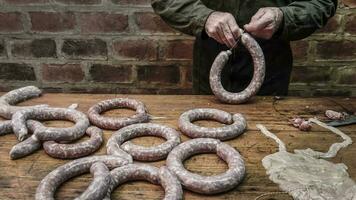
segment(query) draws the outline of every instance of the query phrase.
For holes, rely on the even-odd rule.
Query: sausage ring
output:
[[[11,159],[17,159],[26,156],[39,149],[41,146],[42,141],[73,141],[78,139],[84,135],[85,131],[89,125],[89,121],[85,114],[79,111],[73,109],[63,108],[39,107],[36,108],[26,109],[16,112],[13,116],[11,124],[12,128],[17,136],[21,139],[28,136],[28,130],[34,134],[25,140],[17,144],[11,149],[10,154]],[[41,122],[33,120],[27,118],[42,120],[64,119],[76,122],[74,126],[66,128],[58,128],[48,127],[44,126]]]
[[[62,184],[72,178],[91,171],[94,173],[94,179],[92,183],[88,188],[82,195],[83,198],[77,198],[80,199],[85,199],[86,196],[90,196],[91,199],[103,199],[107,193],[109,187],[110,181],[110,174],[106,168],[100,164],[94,164],[97,163],[104,163],[107,168],[111,169],[122,166],[128,164],[127,161],[116,156],[92,156],[74,160],[63,165],[57,168],[51,172],[42,180],[37,188],[36,193],[35,200],[45,200],[54,199],[54,194],[57,188]]]
[[[131,161],[133,159],[143,161],[154,161],[161,160],[167,157],[168,153],[176,146],[180,143],[180,138],[179,134],[175,129],[165,126],[157,124],[149,123],[144,123],[140,124],[134,124],[123,128],[115,132],[107,142],[107,154],[112,155],[116,155],[124,157]],[[136,137],[140,137],[143,136],[158,136],[166,139],[167,141],[157,146],[149,147],[145,147],[136,145],[130,142],[123,143],[126,141]]]
[[[241,182],[244,177],[245,171],[245,167],[244,162],[240,154],[232,147],[215,139],[205,138],[200,138],[196,139],[192,139],[180,144],[169,153],[166,163],[169,170],[176,175],[184,187],[195,192],[205,194],[215,194],[229,190],[237,186]],[[209,153],[214,152],[222,159],[228,163],[229,169],[224,173],[212,176],[204,176],[189,172],[189,171],[184,168],[183,161],[193,155],[201,153]]]
[[[234,138],[238,136],[243,133],[246,128],[247,124],[245,119],[242,115],[238,113],[233,115],[224,111],[216,109],[194,109],[185,112],[180,116],[179,121],[179,128],[181,132],[188,136],[192,138],[213,138],[221,140],[226,140]],[[223,127],[214,128],[206,127],[201,127],[196,125],[191,122],[201,120],[208,119],[217,121],[226,124],[230,124]]]
[[[120,185],[128,181],[137,180],[144,180],[156,185],[160,185],[164,188],[165,194],[164,200],[183,200],[183,193],[180,182],[178,180],[166,167],[159,168],[152,166],[144,164],[130,164],[124,166],[113,169],[110,173],[111,174],[112,182],[109,187],[107,195],[105,200],[110,200],[110,197],[113,190]]]
[[[4,120],[6,121],[1,121],[0,124],[0,136],[8,134],[13,132],[12,127],[12,125],[11,120]]]
[[[34,86],[26,86],[28,87],[24,87],[17,89],[13,90],[7,93],[0,97],[0,116],[5,118],[7,119],[11,119],[12,115],[16,112],[23,109],[39,107],[44,107],[48,105],[25,106],[21,107],[22,106],[13,106],[16,104],[25,100],[40,96],[42,92],[41,91],[40,89]]]
[[[55,158],[68,159],[73,158],[77,158],[86,156],[96,151],[101,145],[103,141],[102,134],[102,130],[96,127],[90,127],[86,130],[86,134],[90,136],[89,140],[75,144],[64,144],[58,143],[54,141],[47,141],[43,143],[44,151],[49,155]],[[9,154],[11,159],[18,159],[28,155],[41,148],[43,142],[39,140],[34,133],[32,136],[21,142],[12,147]],[[27,125],[31,131],[35,130],[35,127],[40,125],[43,126],[40,122],[32,120],[28,120]]]
[[[143,103],[133,99],[123,98],[117,98],[115,99],[111,99],[99,102],[99,103],[91,107],[88,111],[88,116],[92,124],[104,129],[117,130],[121,128],[132,124],[139,123],[147,122],[149,119],[145,105]],[[104,117],[99,114],[103,112],[115,108],[128,108],[136,110],[136,114],[130,117],[122,118]]]
[[[92,181],[87,189],[78,197],[74,200],[93,200],[102,199],[106,194],[108,190],[111,183],[111,177],[110,172],[107,166],[102,162],[96,162],[90,166],[90,173],[91,173],[93,177],[93,181]]]
[[[263,52],[261,48],[257,42],[247,33],[242,33],[241,37],[241,41],[243,45],[247,48],[251,55],[253,60],[254,68],[254,72],[253,77],[249,85],[242,91],[238,93],[232,93],[225,90],[221,82],[221,73],[228,60],[230,55],[232,54],[230,50],[223,51],[217,56],[212,65],[210,72],[209,80],[212,91],[217,98],[221,101],[225,103],[234,104],[238,104],[243,103],[247,101],[258,92],[263,83],[265,75],[265,60]]]
[[[43,147],[46,153],[51,156],[55,158],[68,159],[78,158],[86,156],[94,152],[98,149],[99,149],[103,141],[103,131],[95,126],[91,126],[86,130],[86,134],[90,137],[90,139],[83,142],[72,144],[64,144],[58,143],[54,141],[47,141],[43,143]]]
[[[26,121],[30,119],[39,120],[68,120],[74,122],[75,124],[74,126],[66,128],[61,128],[47,127],[41,124],[42,123],[37,123],[30,127],[35,127],[33,134],[41,141],[72,141],[78,139],[84,135],[86,130],[89,125],[89,121],[86,115],[83,113],[74,109],[63,108],[41,107],[34,108],[21,110],[15,113],[12,118],[13,131],[19,140],[22,141],[28,136],[28,130],[27,126]]]
[[[35,135],[31,135],[31,137],[29,137],[25,140],[13,146],[9,153],[11,159],[18,159],[26,156],[41,148],[42,144]]]

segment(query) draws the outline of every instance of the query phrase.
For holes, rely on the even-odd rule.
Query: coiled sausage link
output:
[[[160,185],[164,188],[165,194],[164,200],[179,200],[183,199],[183,193],[180,182],[178,180],[166,167],[159,168],[152,166],[144,164],[130,164],[117,168],[116,168],[111,171],[112,181],[108,190],[108,193],[105,200],[110,200],[111,193],[116,187],[128,181],[140,180],[144,180],[156,185]]]
[[[88,187],[88,190],[84,193],[97,195],[94,197],[89,198],[92,199],[103,199],[107,193],[109,186],[110,181],[106,178],[107,172],[103,166],[93,166],[93,164],[99,162],[104,163],[107,168],[111,169],[122,166],[128,164],[127,160],[120,158],[116,156],[92,156],[74,160],[63,165],[57,168],[51,172],[42,180],[37,188],[35,198],[37,200],[54,200],[54,194],[58,187],[65,182],[72,178],[88,172],[90,170],[95,171],[95,168],[99,168],[100,174],[104,174],[105,177],[99,176],[95,176],[94,172],[94,181],[91,183],[96,183]],[[82,196],[87,196],[86,194]]]
[[[181,132],[188,136],[192,138],[213,138],[221,140],[226,140],[234,138],[238,136],[243,133],[246,128],[247,124],[245,119],[242,114],[237,113],[233,115],[222,110],[205,108],[195,109],[187,111],[182,114],[179,119],[179,128]],[[191,122],[199,120],[204,120],[202,119],[207,119],[214,120],[227,125],[223,127],[214,128],[197,126]]]
[[[45,107],[49,105],[24,106],[13,106],[16,104],[26,100],[40,96],[42,92],[40,89],[34,86],[27,86],[25,87],[20,88],[10,91],[2,96],[0,98],[0,116],[5,118],[7,119],[11,119],[12,115],[16,112],[23,109],[38,107]]]
[[[242,91],[237,93],[233,93],[225,90],[221,82],[221,73],[228,60],[230,55],[232,54],[230,50],[222,51],[216,58],[213,63],[210,71],[210,75],[209,80],[212,91],[217,98],[221,101],[225,103],[234,104],[238,104],[243,103],[247,101],[258,92],[263,83],[265,75],[265,61],[263,52],[261,48],[257,42],[247,33],[242,33],[241,37],[241,41],[243,45],[247,48],[252,57],[253,62],[254,66],[254,72],[253,77],[249,85]]]
[[[86,115],[79,111],[73,109],[65,108],[39,107],[21,110],[15,113],[12,118],[12,129],[16,136],[21,140],[29,135],[29,131],[33,133],[33,135],[25,140],[17,144],[11,149],[10,154],[11,159],[17,159],[28,155],[40,148],[43,141],[59,141],[63,142],[65,141],[69,142],[77,140],[83,136],[89,125],[89,121]],[[75,126],[63,128],[46,127],[40,122],[30,119],[43,120],[67,120],[75,122]],[[98,148],[102,142],[96,137],[92,137],[95,138],[95,146],[92,147],[84,151],[80,150],[81,155],[87,155],[93,152],[93,147]],[[68,145],[66,149],[62,149],[62,151],[66,151],[66,155],[71,156],[79,155],[80,154],[72,154],[74,150],[70,150],[67,148],[83,146],[81,144],[74,145]]]
[[[69,144],[64,144],[58,143],[55,141],[47,141],[43,143],[43,147],[46,153],[51,156],[55,158],[68,159],[78,158],[86,156],[94,152],[99,149],[103,141],[103,131],[97,127],[91,126],[86,130],[86,134],[90,137],[90,139],[79,143]]]
[[[242,180],[245,174],[245,167],[244,162],[240,154],[232,147],[216,139],[204,138],[199,138],[197,139],[192,139],[180,144],[170,152],[167,158],[166,163],[169,170],[176,175],[186,189],[203,194],[214,194],[227,191],[237,186]],[[184,168],[183,161],[193,155],[201,153],[217,153],[218,156],[228,163],[229,169],[224,173],[212,176],[204,176],[190,172]]]
[[[164,159],[172,149],[180,143],[180,138],[178,132],[172,128],[165,126],[157,124],[149,123],[144,123],[142,124],[134,124],[123,128],[114,133],[107,143],[107,154],[112,155],[116,155],[127,158],[128,160],[132,161],[132,159],[143,161],[155,161]],[[126,141],[133,138],[142,136],[158,136],[166,139],[167,141],[159,145],[152,147],[144,147],[136,145],[128,141],[129,142],[123,143]]]
[[[149,117],[147,113],[147,110],[145,106],[142,102],[133,99],[125,98],[117,98],[115,99],[111,99],[99,102],[99,103],[91,107],[88,111],[88,116],[91,123],[99,127],[104,129],[117,130],[123,127],[133,124],[137,123],[141,123],[149,121]],[[100,113],[107,111],[115,108],[128,108],[136,110],[136,114],[130,117],[120,118],[109,117],[101,116]]]
[[[11,120],[4,120],[6,121],[1,121],[0,124],[0,136],[8,134],[13,132],[12,127],[12,125]]]
[[[34,133],[39,140],[44,141],[54,140],[57,141],[72,141],[81,137],[85,134],[85,130],[89,127],[89,121],[86,115],[83,113],[74,109],[63,108],[43,107],[36,107],[38,108],[33,108],[21,110],[15,113],[12,118],[13,131],[20,141],[23,141],[28,135],[28,129],[26,125],[26,121],[30,119],[39,120],[67,120],[71,121],[75,123],[75,125],[71,127],[63,128],[46,127],[40,123],[36,123],[36,127]]]

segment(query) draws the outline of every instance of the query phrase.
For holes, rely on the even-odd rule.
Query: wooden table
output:
[[[262,123],[270,130],[278,135],[286,144],[289,150],[308,147],[321,151],[326,151],[332,143],[342,139],[324,129],[314,126],[311,132],[301,132],[288,125],[287,118],[299,115],[305,117],[319,116],[323,119],[323,114],[327,108],[342,111],[342,106],[350,110],[356,111],[356,98],[297,98],[291,97],[275,102],[272,97],[260,97],[255,99],[247,104],[239,105],[228,105],[218,103],[213,96],[165,96],[143,95],[116,95],[68,94],[45,94],[44,96],[23,103],[20,105],[48,104],[52,106],[66,107],[73,103],[78,103],[81,111],[87,111],[90,106],[101,100],[118,97],[129,97],[144,101],[151,115],[155,117],[152,122],[163,124],[177,128],[177,120],[181,113],[189,109],[206,107],[220,109],[230,112],[239,112],[245,115],[248,123],[248,129],[244,134],[237,138],[226,142],[238,150],[245,159],[247,174],[242,184],[233,190],[219,195],[207,196],[194,193],[184,190],[185,199],[232,199],[247,200],[254,199],[261,194],[280,191],[277,185],[269,180],[261,163],[261,159],[267,155],[277,151],[277,147],[274,141],[266,138],[255,127],[256,123]],[[33,199],[39,181],[55,168],[69,161],[50,158],[42,149],[27,157],[17,160],[10,160],[8,153],[13,145],[16,144],[15,136],[12,134],[0,137],[0,199]],[[164,193],[160,186],[156,186],[145,182],[129,182],[117,188],[113,194],[114,199],[161,199]],[[207,175],[217,174],[226,170],[227,165],[214,154],[204,154],[202,155],[194,156],[185,162],[185,166],[190,170],[197,173]],[[64,184],[56,194],[57,199],[72,199],[80,194],[90,184],[91,176],[87,174],[76,178]],[[343,162],[349,167],[348,171],[352,178],[356,180],[356,145],[354,144],[340,151],[336,158],[331,160],[335,162]],[[134,139],[135,143],[148,146],[158,144],[164,140],[152,137]],[[356,125],[340,128],[356,142]],[[122,109],[110,111],[104,114],[111,116],[120,116],[129,115],[134,112]],[[57,127],[72,125],[68,122],[52,121],[45,124]],[[195,122],[207,126],[220,126],[215,121]],[[105,154],[106,146],[102,145],[101,149],[94,154]],[[158,167],[164,165],[164,161],[149,163]],[[105,131],[105,143],[111,135],[112,131]],[[279,197],[274,195],[274,199],[290,199],[284,195]],[[189,139],[182,135],[182,141]]]

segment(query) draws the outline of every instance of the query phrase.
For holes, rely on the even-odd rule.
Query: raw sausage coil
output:
[[[93,176],[93,180],[87,189],[77,198],[74,200],[100,200],[104,197],[106,196],[108,190],[111,183],[111,175],[109,170],[107,166],[102,162],[95,162],[90,168],[90,172]]]
[[[110,173],[100,164],[94,164],[99,162],[104,163],[107,168],[111,169],[122,166],[128,164],[127,160],[120,158],[116,156],[108,156],[92,156],[74,160],[63,165],[57,168],[51,172],[42,180],[37,188],[36,193],[35,200],[54,200],[54,196],[55,192],[60,185],[72,178],[88,172],[91,170],[94,174],[94,179],[92,183],[88,188],[82,195],[83,196],[77,199],[85,199],[86,196],[91,197],[88,199],[103,199],[107,193],[109,187],[110,181]],[[91,194],[95,196],[92,196],[86,194]],[[95,171],[97,171],[98,174],[96,175]]]
[[[1,121],[0,124],[0,136],[8,134],[13,132],[12,129],[12,125],[11,120],[4,120],[6,121]]]
[[[32,136],[21,142],[13,146],[9,153],[11,159],[18,159],[26,156],[41,148],[42,144],[41,145],[41,141],[39,141],[35,135],[32,135]]]
[[[241,38],[242,43],[248,50],[251,54],[254,66],[254,73],[251,81],[249,85],[243,91],[236,93],[232,93],[225,90],[221,82],[221,74],[222,70],[228,61],[231,54],[232,54],[230,50],[222,51],[216,58],[213,63],[210,71],[210,75],[209,80],[212,91],[217,98],[221,101],[225,103],[234,104],[238,104],[243,103],[247,101],[258,92],[263,83],[265,75],[265,61],[263,52],[261,48],[257,42],[247,33],[242,33]]]
[[[107,196],[104,200],[111,200],[110,196],[113,190],[118,186],[128,181],[140,180],[144,180],[156,185],[161,185],[164,189],[165,193],[164,200],[183,200],[183,192],[180,183],[176,177],[165,167],[158,168],[153,166],[142,164],[130,164],[117,168],[113,169],[110,173],[112,177],[112,182],[109,188]]]
[[[221,140],[226,140],[234,138],[238,136],[243,133],[246,128],[247,124],[245,118],[239,113],[231,115],[231,114],[221,110],[215,109],[211,109],[204,108],[200,109],[196,109],[190,110],[182,114],[179,119],[179,128],[181,132],[188,136],[192,138],[213,138]],[[191,122],[206,119],[214,120],[227,125],[223,127],[214,128],[206,127],[201,127],[196,125]]]
[[[33,133],[33,135],[25,140],[17,144],[11,149],[10,154],[11,159],[17,159],[28,155],[40,148],[43,141],[74,141],[82,137],[87,129],[89,125],[89,121],[85,114],[79,111],[72,109],[66,108],[38,107],[37,108],[33,108],[21,110],[15,113],[12,118],[12,127],[13,131],[21,141],[29,135],[29,131]],[[69,120],[75,123],[75,125],[71,127],[62,128],[46,127],[40,122],[30,119],[43,120]],[[89,154],[89,151],[81,151],[82,154]],[[77,144],[80,146],[82,144]],[[74,150],[69,150],[72,152]]]
[[[54,141],[47,141],[43,143],[43,147],[46,153],[51,156],[55,158],[68,159],[78,158],[86,156],[94,152],[99,149],[103,141],[103,131],[97,127],[91,126],[86,130],[86,134],[90,137],[90,139],[83,142],[72,144],[64,144],[58,143]]]
[[[134,124],[123,128],[114,133],[107,143],[107,153],[110,155],[117,155],[125,158],[131,161],[133,159],[143,161],[154,161],[161,160],[167,157],[168,153],[176,146],[180,143],[180,137],[178,132],[172,128],[165,126],[157,124],[149,123],[145,123],[141,124]],[[158,136],[166,139],[167,141],[157,146],[149,147],[145,147],[136,145],[130,142],[123,143],[126,141],[136,137],[140,137],[143,136]]]
[[[133,99],[125,98],[117,98],[115,99],[111,99],[100,102],[92,107],[88,111],[88,116],[92,124],[104,129],[117,130],[123,127],[133,124],[137,123],[141,123],[149,121],[149,117],[145,106],[143,103]],[[136,114],[130,117],[123,118],[105,117],[100,115],[100,113],[107,111],[115,108],[128,108],[136,110]]]
[[[33,133],[39,140],[44,141],[54,140],[55,141],[72,141],[78,139],[84,135],[86,130],[89,125],[89,121],[86,115],[83,113],[74,109],[63,108],[41,107],[36,108],[26,109],[17,112],[13,115],[12,119],[13,131],[20,141],[23,141],[28,135],[28,129],[26,125],[26,121],[30,119],[39,120],[67,120],[71,121],[75,123],[75,125],[71,127],[63,128],[46,127],[40,123],[36,123],[36,127]]]
[[[28,87],[24,87],[17,89],[13,90],[7,93],[0,97],[0,116],[7,119],[11,119],[12,115],[16,112],[23,109],[38,107],[45,107],[49,105],[24,106],[23,107],[19,106],[13,106],[16,104],[31,98],[39,97],[42,93],[40,89],[34,86],[26,86]]]
[[[176,175],[185,188],[192,191],[203,194],[214,194],[227,191],[237,186],[242,180],[245,174],[245,167],[244,162],[240,154],[232,147],[215,139],[204,138],[195,139],[189,140],[175,147],[168,155],[166,163],[169,170]],[[183,161],[188,158],[196,154],[200,154],[201,153],[215,153],[228,164],[229,168],[226,172],[218,175],[210,176],[204,176],[189,172],[188,170],[184,168]]]

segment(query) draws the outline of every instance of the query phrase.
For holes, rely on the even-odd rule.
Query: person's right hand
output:
[[[239,37],[241,33],[240,32],[241,30],[237,24],[235,18],[229,13],[216,11],[212,13],[211,13],[207,20],[206,21],[205,26],[205,30],[208,36],[214,39],[219,42],[219,43],[224,44],[230,48],[234,46],[236,42],[235,38]]]

